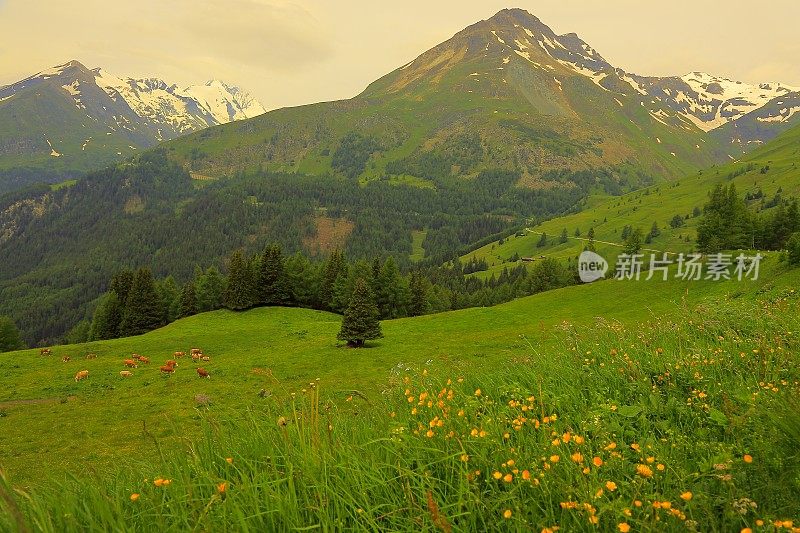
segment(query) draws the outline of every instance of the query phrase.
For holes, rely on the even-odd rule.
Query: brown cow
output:
[[[165,362],[165,366],[177,367],[178,366],[176,361],[172,360],[168,360]]]
[[[136,353],[133,353],[131,357],[134,360],[140,360],[141,357],[142,356]]]
[[[198,354],[202,354],[202,350],[197,348],[192,348],[190,351],[191,354],[193,355]]]
[[[86,355],[86,359],[96,359],[97,357],[97,355],[93,353],[90,353]]]
[[[119,375],[124,378],[127,378],[132,376],[133,375],[132,372],[125,370],[121,371],[120,371]]]
[[[202,357],[202,355],[200,354],[192,354],[191,357],[194,362],[199,361]]]
[[[61,361],[65,363],[70,361],[71,360],[70,356],[64,356]]]
[[[160,366],[160,371],[165,374],[171,374],[175,372],[174,367],[170,366],[162,366],[161,368]]]
[[[209,378],[210,376],[208,371],[201,367],[200,367],[196,369],[198,374],[201,378]]]
[[[138,368],[138,366],[135,360],[130,359],[126,359],[124,362],[125,366],[131,368]]]
[[[139,357],[139,362],[143,364],[148,364],[150,363],[150,359],[146,357],[142,356]]]
[[[208,356],[202,356],[202,361],[206,362],[210,361],[210,357]]]
[[[177,358],[181,358],[185,356],[186,354],[186,353],[181,351],[177,351],[172,355]]]
[[[40,351],[40,355],[44,355],[42,356],[48,355],[52,355],[52,353],[51,349],[47,348],[42,348]]]
[[[89,372],[88,370],[81,370],[75,374],[75,381],[77,382],[84,379],[88,378]]]

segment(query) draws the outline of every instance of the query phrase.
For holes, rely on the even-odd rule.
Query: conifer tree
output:
[[[226,308],[233,310],[244,310],[253,307],[252,274],[251,266],[241,250],[236,250],[231,256],[229,263],[229,272],[227,284],[223,298],[223,303]]]
[[[198,312],[203,312],[215,310],[222,308],[223,304],[223,296],[225,291],[226,281],[224,277],[217,268],[212,266],[204,272],[197,267],[195,274],[195,287]]]
[[[404,315],[405,310],[405,292],[401,275],[392,256],[389,256],[384,263],[380,270],[378,277],[374,284],[377,288],[375,296],[381,319],[394,318]]]
[[[562,244],[567,243],[569,238],[567,228],[564,228],[558,241]]]
[[[104,295],[97,307],[94,313],[89,332],[89,340],[105,340],[119,337],[123,311],[123,306],[116,292],[113,290]]]
[[[348,307],[344,314],[342,326],[337,338],[348,343],[352,347],[363,347],[366,341],[382,338],[383,334],[380,326],[378,310],[368,283],[360,277],[356,282]]]
[[[342,271],[345,266],[343,253],[338,250],[334,250],[326,262],[323,271],[319,295],[320,303],[324,309],[335,310],[335,286],[342,276]]]
[[[162,301],[156,289],[152,273],[149,268],[140,268],[135,275],[124,308],[122,321],[120,327],[120,336],[127,336],[139,335],[157,328],[164,324]]]
[[[273,244],[267,247],[260,264],[258,276],[258,291],[259,303],[266,305],[275,306],[286,305],[290,303],[290,298],[287,281],[284,268],[284,261],[281,247],[277,244]]]
[[[14,321],[10,317],[4,316],[0,316],[0,352],[5,352],[24,348],[24,344],[19,331]]]
[[[429,310],[428,293],[428,285],[424,277],[419,272],[415,271],[411,273],[410,288],[410,299],[408,312],[410,316],[418,316],[426,314]]]
[[[286,259],[284,272],[286,276],[288,291],[294,303],[299,306],[304,307],[319,307],[318,297],[320,282],[320,271],[311,262],[306,256],[299,252]]]
[[[179,316],[182,318],[194,315],[198,312],[196,293],[195,285],[193,281],[188,281],[182,289],[180,299],[180,307]]]

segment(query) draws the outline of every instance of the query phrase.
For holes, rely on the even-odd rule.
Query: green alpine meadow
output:
[[[690,6],[540,3],[502,9],[478,1],[373,5],[360,0],[336,6],[310,0],[164,3],[37,5],[19,0],[0,0],[0,29],[15,49],[0,71],[0,533],[373,531],[696,532],[800,532],[800,71],[789,51],[798,7],[785,5],[768,29],[719,2]],[[687,31],[691,20],[715,21],[702,31]]]

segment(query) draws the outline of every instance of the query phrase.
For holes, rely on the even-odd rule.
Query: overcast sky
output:
[[[800,6],[798,0],[673,0],[669,2],[643,2],[639,0],[516,0],[515,4],[491,0],[266,0],[0,0],[0,86],[74,58],[91,68],[99,66],[118,76],[157,77],[181,85],[198,84],[214,77],[246,88],[270,108],[352,97],[378,77],[402,65],[476,21],[488,18],[503,7],[520,7],[529,10],[557,33],[576,32],[614,65],[642,75],[679,75],[699,70],[752,83],[776,80],[800,87],[800,39],[797,35]]]

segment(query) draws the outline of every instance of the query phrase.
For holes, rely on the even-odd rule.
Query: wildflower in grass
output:
[[[464,462],[468,462],[469,460],[469,455],[465,454],[462,454],[460,458],[461,461]]]
[[[750,528],[743,528],[742,530],[741,528],[741,533],[752,533],[752,529]]]
[[[283,427],[287,426],[288,423],[286,418],[282,416],[277,419],[277,424],[279,427]]]
[[[604,450],[609,451],[614,450],[617,446],[615,442],[610,442],[604,449]]]
[[[616,490],[617,490],[617,485],[615,482],[611,481],[607,481],[605,485],[605,486],[608,490],[612,492]]]
[[[649,466],[643,464],[639,464],[636,468],[637,474],[638,474],[643,477],[648,478],[652,477],[653,473],[652,469],[648,467]]]
[[[680,495],[681,499],[682,499],[685,501],[690,501],[693,497],[693,493],[690,491],[686,491]]]
[[[582,444],[586,441],[585,440],[583,437],[579,436],[575,436],[574,439],[575,444],[581,445]]]
[[[635,500],[634,502],[634,506],[636,507],[640,507],[642,506],[642,502],[639,500]]]
[[[228,487],[228,483],[226,482],[222,482],[217,485],[217,491],[219,494],[223,494],[227,491]]]
[[[751,455],[747,454],[746,453],[743,457],[743,460],[744,462],[749,464],[753,462],[753,458]]]
[[[640,447],[639,444],[635,443],[633,443],[629,446],[635,451],[638,452],[640,451]]]
[[[482,392],[480,388],[478,390],[477,388],[474,394],[476,397],[480,397],[482,394]]]
[[[571,439],[571,434],[568,432],[563,434],[562,439],[564,443],[569,443]]]
[[[576,452],[571,455],[572,462],[573,461],[579,463],[583,462],[583,456],[580,452]]]
[[[428,438],[432,438],[434,435],[434,431],[429,429],[426,433],[426,435]]]
[[[551,463],[556,463],[560,461],[560,456],[556,455],[551,455],[549,459]]]
[[[593,463],[595,467],[601,467],[603,464],[603,460],[599,457],[595,456],[592,460],[592,464]]]
[[[512,512],[510,509],[506,509],[503,514],[503,517],[506,519],[510,519],[512,516]]]
[[[228,464],[232,464],[233,463],[233,459],[232,457],[228,457],[227,456],[226,461]]]
[[[631,530],[631,526],[624,522],[618,524],[618,528],[621,533],[627,533]]]
[[[502,473],[498,471],[495,471],[493,474],[494,479],[498,480],[502,478]]]
[[[646,462],[649,464],[651,464],[655,462],[655,458],[651,456],[646,458]]]
[[[665,469],[665,465],[659,463],[656,467],[658,471],[664,471]]]
[[[167,479],[158,478],[153,481],[153,482],[156,487],[160,487],[167,486],[171,484],[171,480]]]
[[[523,470],[522,474],[522,478],[527,481],[528,480],[530,480],[531,476],[529,470]]]
[[[139,500],[140,496],[140,494],[136,493],[132,493],[130,496],[130,500],[133,502],[135,502]]]
[[[511,483],[513,480],[513,476],[510,472],[503,477],[504,482],[509,483]]]

